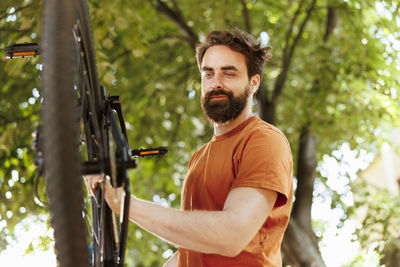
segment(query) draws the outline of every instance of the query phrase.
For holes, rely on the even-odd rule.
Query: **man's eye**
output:
[[[203,72],[203,76],[209,78],[207,77],[211,77],[213,75],[210,73],[205,72],[204,74]]]
[[[233,73],[225,73],[226,76],[230,77],[234,77],[236,75]]]

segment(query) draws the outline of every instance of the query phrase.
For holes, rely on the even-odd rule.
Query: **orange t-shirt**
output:
[[[214,136],[211,141],[204,145],[194,153],[189,163],[188,173],[182,191],[181,206],[183,210],[222,210],[226,199],[231,189],[239,187],[249,187],[272,190],[278,192],[278,197],[273,209],[262,227],[244,250],[237,257],[228,257],[215,254],[207,254],[179,248],[178,259],[178,267],[197,267],[208,266],[212,267],[237,266],[282,266],[280,248],[284,232],[289,220],[292,203],[293,190],[292,157],[289,144],[284,135],[275,127],[263,121],[257,117],[253,116],[231,131],[221,136]]]

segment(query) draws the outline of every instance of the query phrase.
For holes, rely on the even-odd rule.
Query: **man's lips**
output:
[[[221,94],[219,95],[215,95],[210,98],[213,99],[218,100],[221,99],[225,99],[229,98],[225,95]]]

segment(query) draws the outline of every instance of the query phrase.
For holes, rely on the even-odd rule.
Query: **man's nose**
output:
[[[221,89],[223,88],[223,84],[222,79],[220,75],[214,75],[211,86],[213,90],[217,89]]]

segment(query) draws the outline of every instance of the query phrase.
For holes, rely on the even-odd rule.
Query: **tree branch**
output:
[[[307,14],[302,23],[300,27],[299,31],[294,40],[293,43],[290,48],[289,53],[286,58],[283,65],[284,67],[287,66],[288,68],[292,60],[293,55],[299,41],[300,40],[303,33],[306,25],[310,18],[313,10],[315,6],[316,2],[316,0],[313,0],[313,1],[310,7],[307,12]]]
[[[326,41],[327,43],[328,39],[333,32],[334,29],[338,26],[339,22],[339,17],[337,13],[336,8],[332,7],[333,6],[328,6],[327,9],[327,16],[325,33],[323,39],[325,43]]]
[[[108,61],[112,64],[116,61],[122,57],[123,57],[132,53],[132,50],[129,50],[127,49],[125,50],[121,53],[117,55],[116,55],[112,58]]]
[[[298,17],[299,16],[304,3],[305,3],[305,0],[302,0],[299,4],[299,5],[294,15],[291,20],[289,28],[286,35],[285,42],[286,45],[284,49],[283,56],[285,59],[287,56],[287,54],[289,46],[290,38],[292,35],[293,29],[296,21]]]
[[[25,33],[29,32],[33,29],[31,28],[30,28],[22,30],[18,28],[12,28],[4,27],[0,27],[0,32],[7,32],[16,33],[14,32]]]
[[[1,115],[0,116],[0,125],[4,127],[9,124],[14,123],[22,122],[30,119],[33,114],[38,114],[35,112],[33,113],[32,113],[28,116],[22,116],[14,118],[9,118],[5,116]]]
[[[169,0],[172,2],[174,10],[177,10],[178,12],[179,8],[179,7],[176,1],[174,0]]]
[[[282,69],[275,82],[272,99],[272,102],[274,106],[277,104],[277,101],[282,92],[283,89],[286,81],[288,72],[293,58],[294,52],[299,42],[304,31],[305,27],[311,16],[312,12],[314,9],[317,0],[313,0],[310,7],[307,11],[307,14],[303,21],[297,34],[289,50],[288,55],[283,57],[282,68]]]
[[[252,33],[252,29],[250,20],[249,11],[247,7],[247,4],[245,0],[240,0],[241,3],[243,8],[242,12],[244,20],[245,28],[247,32],[251,34]]]
[[[174,0],[172,0],[173,5],[174,9],[171,8],[165,3],[160,0],[156,0],[156,4],[153,4],[155,9],[162,14],[166,16],[173,21],[178,28],[186,37],[190,46],[194,49],[195,48],[198,41],[198,37],[197,35],[187,23],[184,18],[178,6]]]
[[[9,16],[10,15],[16,14],[18,12],[27,8],[31,7],[34,4],[32,3],[28,4],[27,5],[16,8],[15,8],[14,12],[10,13],[9,13],[6,11],[8,8],[2,12],[2,14],[0,16],[0,20],[1,20]]]

